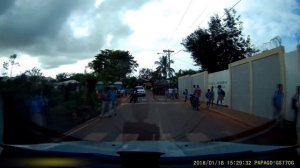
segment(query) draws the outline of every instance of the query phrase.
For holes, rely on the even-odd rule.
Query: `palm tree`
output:
[[[167,56],[163,56],[159,58],[159,61],[155,61],[155,64],[159,66],[156,68],[159,73],[162,74],[163,77],[165,78],[170,77],[168,78],[172,77],[175,72],[175,70],[173,68],[169,67],[169,62]],[[175,62],[172,60],[170,60],[170,66],[173,63]]]

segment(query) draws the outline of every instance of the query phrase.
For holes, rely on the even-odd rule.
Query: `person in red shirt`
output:
[[[194,91],[195,96],[199,98],[201,97],[201,88],[200,90],[199,86],[198,84]]]
[[[199,108],[199,102],[201,95],[201,88],[200,90],[199,86],[198,84],[194,91],[195,99],[195,107],[197,111]]]

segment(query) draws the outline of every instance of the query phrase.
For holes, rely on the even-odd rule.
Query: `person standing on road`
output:
[[[193,108],[198,111],[199,109],[199,97],[196,95],[195,94],[194,101],[194,107]]]
[[[210,89],[208,89],[205,95],[205,96],[207,100],[207,104],[206,102],[208,108],[209,106],[210,108],[210,98],[211,94],[210,93]]]
[[[194,102],[195,98],[195,94],[194,93],[190,95],[190,103],[193,109],[194,109],[195,106],[194,105],[195,100]]]
[[[101,99],[101,112],[100,117],[103,117],[105,114],[107,110],[108,106],[108,100],[107,91],[103,91],[100,96],[102,97],[100,97]]]
[[[117,97],[116,90],[112,89],[110,89],[108,93],[109,101],[110,101],[109,104],[109,108],[110,106],[109,111],[110,109],[108,117],[112,117],[110,116],[112,115],[116,116],[116,110],[117,102],[116,104],[117,100]]]
[[[283,118],[282,117],[282,110],[284,94],[283,92],[283,88],[282,84],[278,84],[277,86],[277,90],[275,92],[273,96],[273,100],[274,114],[273,113],[274,118],[277,122],[281,122]]]
[[[188,95],[188,89],[184,89],[186,90],[182,93],[185,95],[185,99],[184,102],[186,102]]]
[[[175,98],[176,99],[178,99],[178,91],[177,87],[174,87],[173,92],[174,90]]]
[[[194,104],[196,110],[200,109],[199,108],[199,102],[201,95],[202,92],[199,86],[198,84],[194,91],[195,98],[194,101],[195,101]]]
[[[171,97],[173,101],[176,97],[175,89],[176,88],[172,87],[172,90]]]
[[[202,91],[201,90],[198,84],[197,86],[194,90],[194,94],[198,97],[200,98],[201,96]]]
[[[210,97],[209,101],[209,103],[213,108],[214,96],[214,87],[212,86],[210,90],[210,94],[209,99]]]
[[[218,96],[217,101],[217,105],[218,105],[220,101],[221,106],[222,104],[223,99],[224,101],[225,94],[224,90],[223,90],[221,85],[218,85],[218,89],[217,92]]]
[[[132,103],[137,103],[137,95],[138,97],[137,92],[137,88],[135,88],[132,90],[130,102],[130,103],[134,102]]]
[[[170,98],[171,99],[173,94],[173,90],[170,86],[168,89],[168,98]]]
[[[297,125],[298,115],[300,107],[300,86],[297,86],[296,90],[296,94],[293,96],[292,101],[292,108],[294,111],[294,123],[296,127]]]

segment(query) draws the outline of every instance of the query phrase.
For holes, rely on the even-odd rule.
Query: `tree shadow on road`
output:
[[[146,111],[139,111],[137,112],[132,112],[135,120],[137,121],[135,122],[125,122],[123,125],[123,129],[122,131],[123,135],[123,139],[124,141],[133,140],[159,140],[160,138],[160,131],[159,127],[155,124],[147,123],[145,121],[148,115],[148,112]]]

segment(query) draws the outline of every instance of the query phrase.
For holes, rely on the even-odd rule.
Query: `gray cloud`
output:
[[[4,13],[13,5],[15,1],[13,0],[3,0],[1,1],[0,10],[0,15]]]
[[[8,53],[13,53],[18,52],[25,53],[38,58],[41,63],[43,68],[53,68],[65,64],[74,63],[79,60],[93,57],[105,44],[105,39],[109,34],[113,37],[111,42],[113,46],[117,44],[119,40],[128,37],[132,32],[127,24],[122,22],[122,17],[126,10],[131,9],[137,9],[148,1],[147,0],[139,1],[106,0],[97,8],[94,7],[95,0],[53,0],[49,1],[39,0],[18,0],[14,1],[7,0],[1,1],[0,14],[0,56],[7,56]],[[72,21],[79,26],[86,24],[89,30],[89,37],[74,38],[72,29],[70,25]]]

